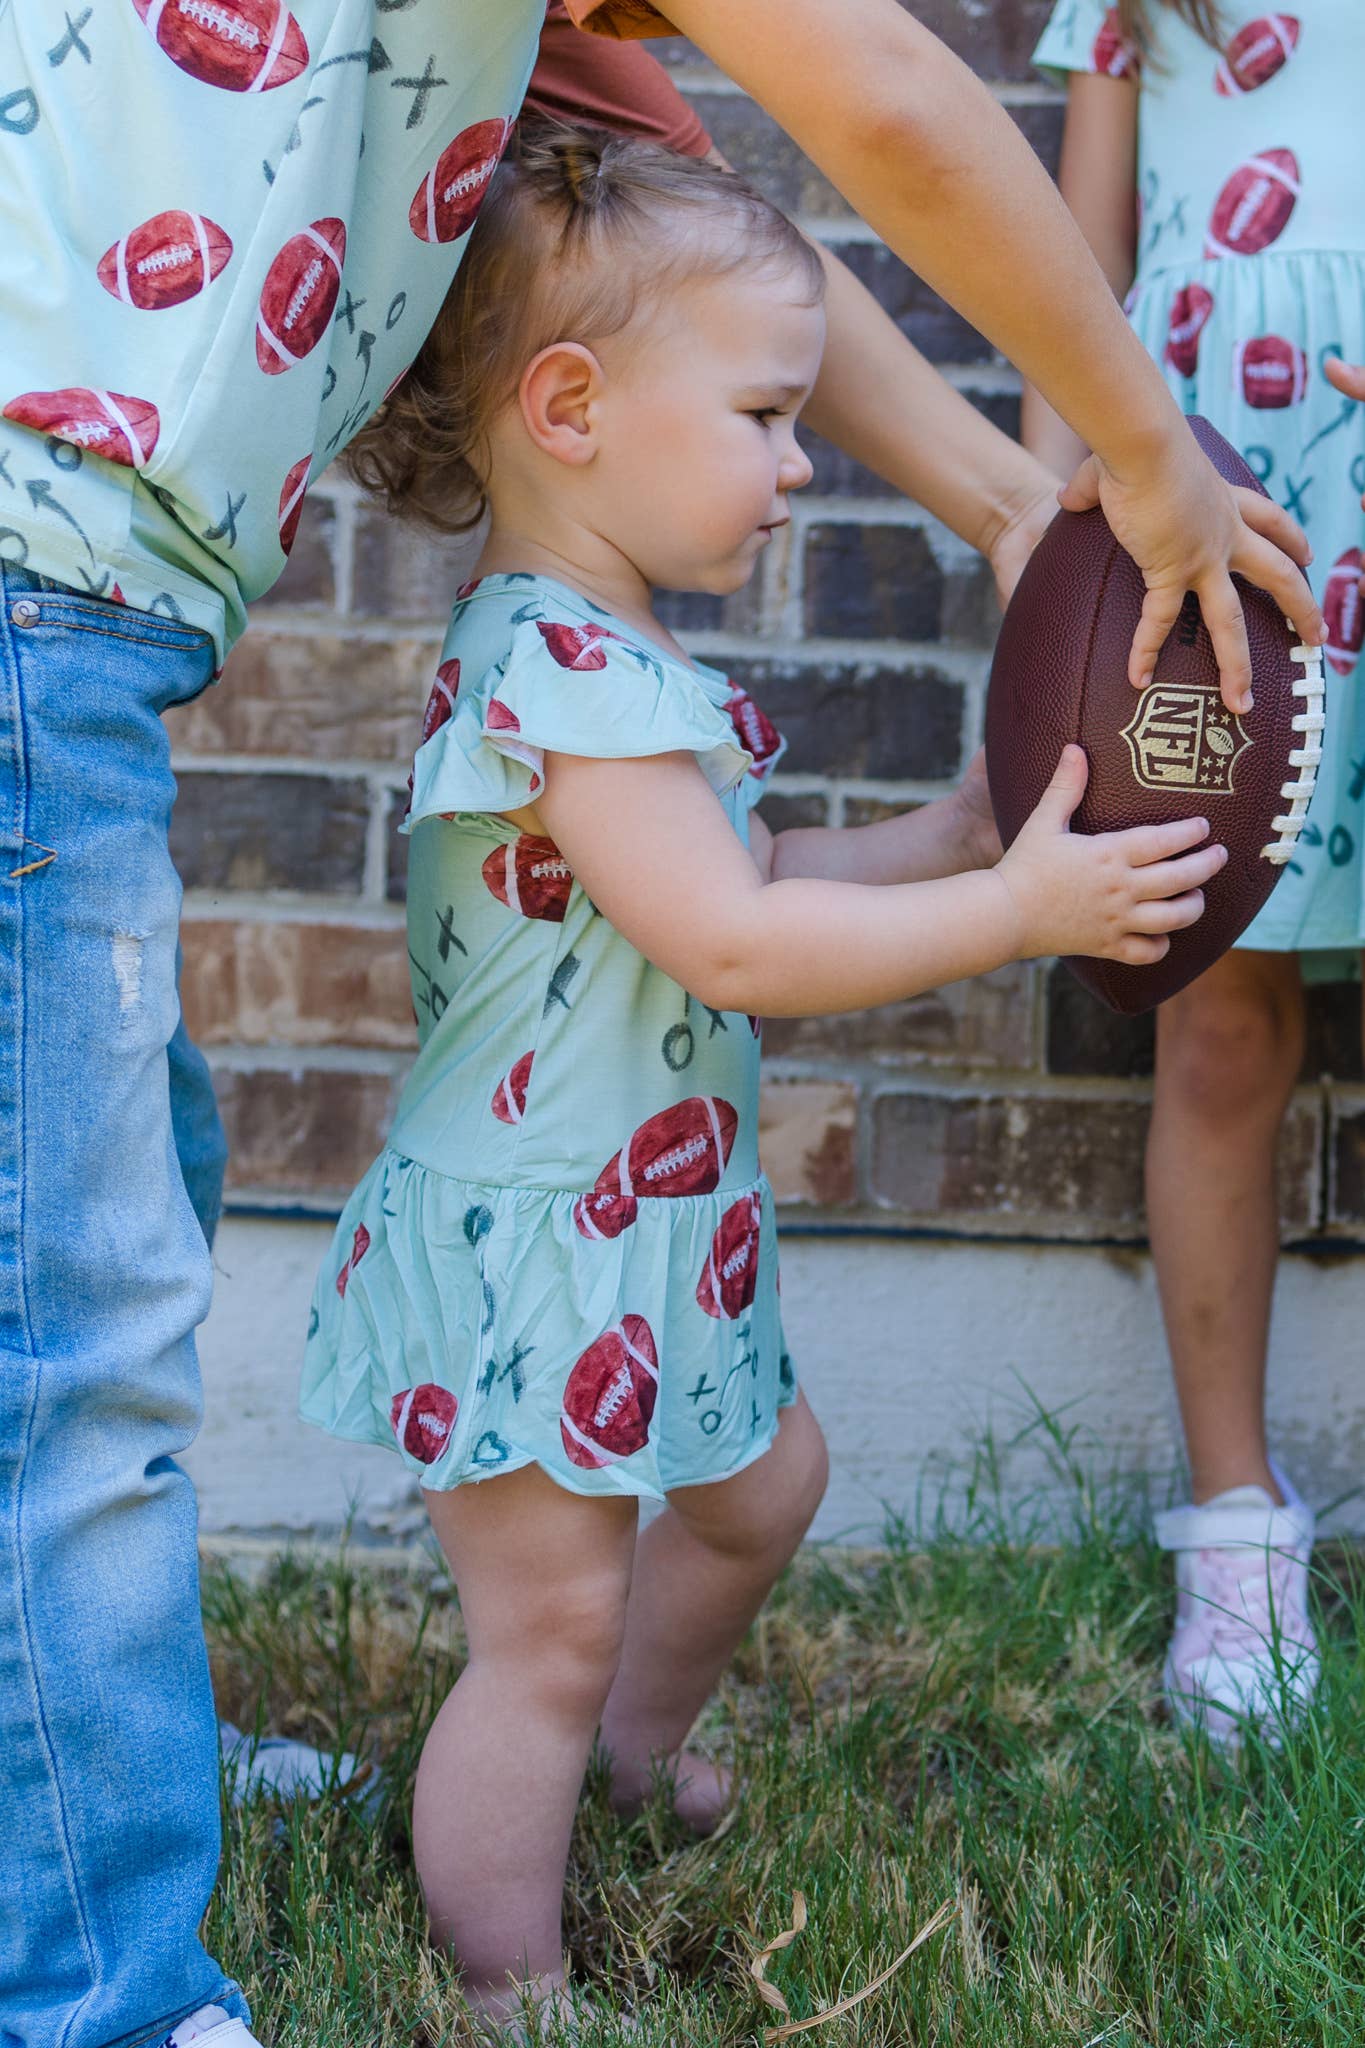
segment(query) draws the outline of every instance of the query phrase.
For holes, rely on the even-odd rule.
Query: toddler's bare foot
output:
[[[550,2044],[579,2041],[581,2031],[592,2020],[606,2017],[600,2009],[562,1985],[545,1995],[527,1994],[511,2009],[500,1999],[497,2014],[487,2008],[474,2023],[474,2038],[481,2048],[550,2048]],[[628,2017],[612,2017],[617,2033],[634,2034],[639,2023]]]
[[[694,1751],[683,1750],[666,1766],[672,1779],[673,1809],[684,1826],[699,1836],[709,1835],[716,1830],[733,1801],[733,1779],[731,1771]],[[666,1767],[660,1758],[652,1776],[613,1767],[611,1798],[615,1811],[629,1817],[638,1813],[648,1800],[659,1771]]]

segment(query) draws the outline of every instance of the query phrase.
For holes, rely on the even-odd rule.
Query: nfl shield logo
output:
[[[1238,718],[1226,710],[1217,692],[1196,687],[1153,684],[1141,693],[1134,718],[1124,731],[1138,784],[1152,790],[1180,789],[1201,795],[1232,794],[1234,769],[1241,755],[1253,744]]]

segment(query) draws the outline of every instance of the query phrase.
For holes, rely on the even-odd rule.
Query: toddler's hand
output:
[[[1169,951],[1169,933],[1193,924],[1204,911],[1202,887],[1227,861],[1222,845],[1199,845],[1208,835],[1208,822],[1200,818],[1100,835],[1071,834],[1070,821],[1085,791],[1089,767],[1081,747],[1068,745],[1047,791],[996,870],[1011,895],[1021,927],[1020,956],[1084,954],[1134,965],[1152,965]]]
[[[970,761],[962,782],[951,799],[958,816],[960,856],[954,870],[958,872],[995,866],[1001,858],[1003,849],[995,822],[987,778],[984,748],[978,748]]]

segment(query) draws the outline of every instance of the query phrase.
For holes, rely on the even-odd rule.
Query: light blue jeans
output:
[[[246,2018],[245,2002],[197,1939],[219,1858],[217,1738],[199,1610],[194,1493],[175,1459],[197,1432],[201,1395],[192,1333],[206,1311],[224,1150],[206,1072],[180,1025],[176,975],[180,888],[166,845],[174,788],[161,713],[210,681],[212,650],[201,633],[72,592],[6,564],[0,570],[0,2048],[125,2048],[160,2040],[184,2015],[213,2000]]]

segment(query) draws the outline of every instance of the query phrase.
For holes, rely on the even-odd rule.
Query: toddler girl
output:
[[[1270,493],[1301,522],[1315,551],[1314,586],[1328,613],[1327,664],[1341,682],[1328,696],[1324,757],[1296,857],[1235,951],[1158,1013],[1155,1101],[1148,1153],[1150,1232],[1192,1471],[1194,1504],[1159,1518],[1158,1539],[1177,1554],[1178,1614],[1164,1681],[1175,1713],[1204,1719],[1214,1740],[1234,1744],[1248,1718],[1272,1732],[1313,1692],[1319,1668],[1305,1602],[1314,1517],[1267,1454],[1263,1405],[1268,1327],[1278,1245],[1275,1142],[1303,1055],[1302,974],[1332,969],[1331,951],[1365,943],[1365,711],[1352,679],[1365,625],[1358,586],[1364,530],[1365,412],[1341,393],[1362,388],[1342,361],[1365,357],[1365,247],[1356,195],[1365,173],[1359,87],[1365,74],[1365,12],[1356,0],[1296,0],[1291,14],[1252,0],[1061,0],[1036,56],[1071,79],[1061,185],[1135,327],[1187,410],[1204,414],[1242,451]],[[1028,444],[1065,474],[1084,453],[1068,429],[1030,397],[1025,420]]]
[[[1199,887],[1223,862],[1202,821],[1092,840],[1068,835],[1086,764],[1071,748],[1035,817],[1001,861],[978,764],[959,795],[864,830],[770,833],[752,814],[783,741],[750,697],[686,654],[652,612],[652,586],[729,593],[744,585],[811,471],[793,431],[823,348],[822,269],[810,244],[737,177],[645,144],[559,131],[524,140],[499,171],[443,317],[359,458],[396,506],[453,527],[492,514],[477,576],[459,592],[413,767],[408,920],[420,1048],[387,1148],[348,1203],[317,1292],[303,1382],[304,1415],[338,1435],[393,1445],[417,1478],[462,1600],[470,1662],[433,1725],[417,1776],[413,1842],[434,1933],[461,1957],[469,2001],[492,2018],[563,1992],[559,1902],[575,1802],[598,1729],[620,1803],[638,1803],[663,1767],[687,1821],[711,1826],[727,1794],[716,1768],[682,1749],[694,1717],[809,1523],[825,1484],[825,1450],[782,1336],[773,1204],[757,1155],[759,1018],[887,1002],[1020,956],[1061,951],[1149,961],[1202,909]],[[639,1502],[667,1504],[637,1537]]]

